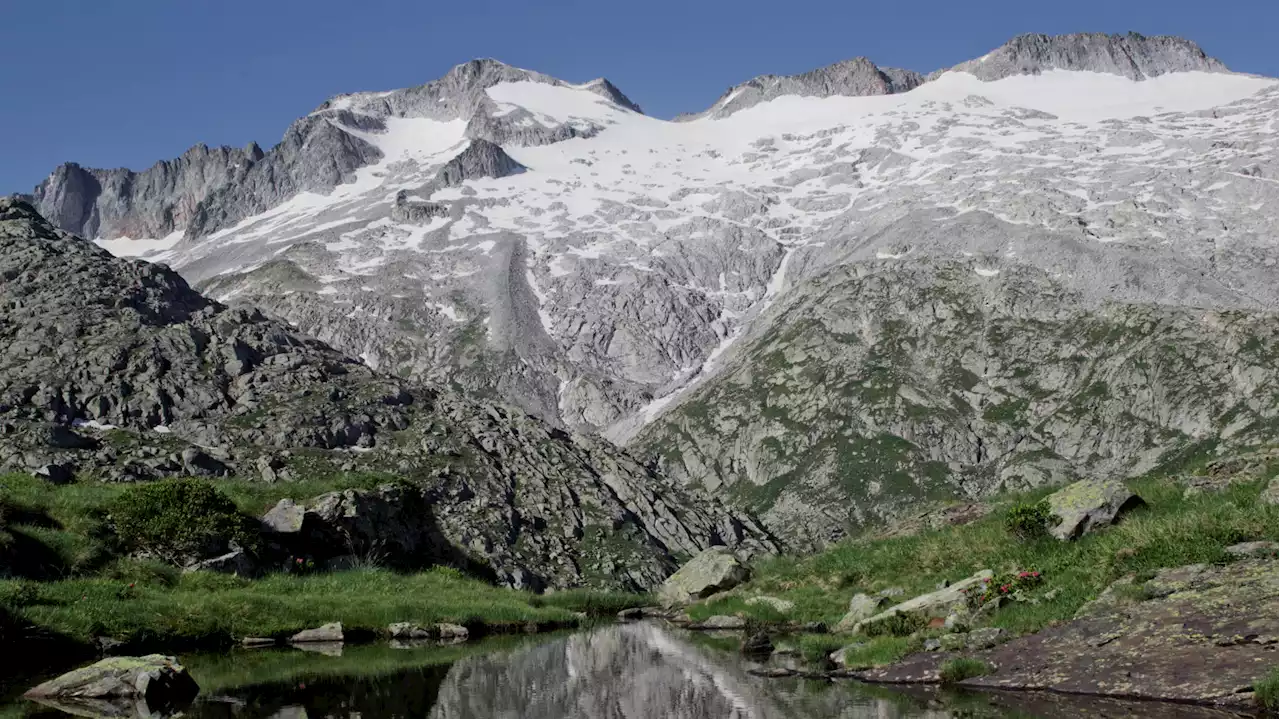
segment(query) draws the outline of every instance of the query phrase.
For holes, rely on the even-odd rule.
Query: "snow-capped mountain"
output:
[[[1021,36],[985,56],[925,77],[860,58],[796,76],[764,76],[732,88],[709,109],[671,122],[649,117],[606,79],[576,85],[490,60],[472,61],[419,88],[336,96],[293,124],[274,149],[197,148],[143,172],[59,167],[32,195],[40,211],[61,228],[89,236],[113,252],[168,263],[212,297],[262,306],[307,332],[377,367],[503,399],[549,420],[625,442],[726,367],[777,302],[838,267],[957,263],[977,282],[999,288],[1008,276],[1034,270],[1085,309],[1105,303],[1151,304],[1248,311],[1275,309],[1277,274],[1277,80],[1232,73],[1185,39],[1086,35]]]

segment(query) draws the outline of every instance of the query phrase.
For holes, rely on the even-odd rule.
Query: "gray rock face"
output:
[[[33,452],[46,464],[67,464],[88,476],[131,480],[186,474],[210,461],[238,477],[259,477],[265,465],[275,478],[361,472],[402,478],[406,484],[326,495],[309,503],[278,506],[267,519],[276,532],[334,531],[400,555],[414,553],[426,563],[450,563],[456,555],[477,558],[477,570],[507,585],[558,588],[583,584],[651,589],[675,569],[674,555],[725,543],[748,553],[777,550],[772,538],[754,520],[661,477],[602,440],[564,433],[520,412],[388,378],[254,310],[227,308],[192,291],[175,272],[146,262],[118,259],[89,243],[50,227],[28,204],[0,200],[0,341],[7,349],[0,361],[0,465],[22,470]]]
[[[822,544],[874,519],[895,516],[927,497],[962,497],[1062,483],[1088,473],[1119,477],[1140,474],[1160,465],[1162,455],[1211,437],[1239,447],[1266,443],[1274,431],[1266,419],[1275,413],[1275,314],[1268,312],[1215,311],[1142,304],[1092,303],[1037,271],[1004,265],[997,276],[985,277],[966,264],[886,261],[841,268],[791,290],[724,359],[721,374],[694,390],[635,438],[636,451],[650,454],[667,473],[739,499],[794,542]]]
[[[203,144],[194,146],[178,158],[159,162],[145,171],[88,169],[71,162],[60,166],[32,192],[30,200],[55,226],[89,238],[108,237],[159,238],[185,229],[196,219],[202,202],[218,188],[243,182],[256,164],[263,160],[264,154],[255,143],[241,149],[224,147],[210,148]]]
[[[1046,498],[1051,512],[1059,522],[1048,530],[1055,538],[1066,541],[1078,538],[1084,534],[1109,526],[1119,520],[1125,512],[1143,505],[1144,501],[1119,481],[1090,479],[1077,482],[1065,487]]]
[[[731,88],[708,110],[697,114],[678,116],[676,121],[687,121],[704,117],[721,118],[764,102],[786,95],[814,97],[885,95],[909,91],[925,81],[924,76],[913,71],[895,68],[880,68],[866,57],[857,57],[800,74],[787,76],[767,75],[757,77]]]
[[[1148,37],[1132,32],[1125,34],[1081,33],[1052,36],[1040,34],[1027,34],[1018,36],[986,56],[957,65],[952,70],[970,73],[986,81],[997,80],[1015,75],[1036,74],[1050,70],[1090,71],[1118,75],[1134,80],[1141,80],[1173,72],[1228,72],[1227,68],[1218,60],[1207,56],[1196,43],[1179,37],[1165,36]]]

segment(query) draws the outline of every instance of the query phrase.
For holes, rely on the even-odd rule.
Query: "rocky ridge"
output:
[[[348,475],[397,477],[404,481],[349,500],[346,515],[358,528],[364,512],[379,512],[379,494],[394,493],[393,510],[421,507],[392,540],[426,536],[406,553],[422,563],[471,565],[505,585],[533,588],[589,585],[652,588],[676,567],[677,558],[723,542],[745,552],[776,551],[777,545],[755,521],[661,477],[604,441],[556,430],[520,412],[389,378],[253,309],[229,308],[194,292],[176,272],[143,261],[122,259],[51,226],[21,201],[0,202],[0,339],[8,349],[0,363],[0,463],[5,469],[121,481],[190,474],[236,475],[252,482]]]
[[[1127,476],[1145,473],[1194,445],[1254,446],[1275,440],[1277,324],[1275,312],[1224,311],[1119,303],[1092,304],[1039,271],[1013,267],[985,277],[969,263],[905,264],[890,260],[838,268],[790,292],[725,359],[720,374],[685,397],[634,440],[636,450],[654,456],[667,474],[733,496],[795,542],[820,545],[854,528],[907,511],[922,501],[1028,489],[1090,475]]]
[[[511,402],[556,426],[637,444],[653,457],[690,450],[688,467],[664,460],[676,475],[705,482],[752,506],[770,507],[793,467],[768,460],[775,440],[803,455],[841,425],[871,458],[854,476],[907,462],[910,481],[868,494],[851,478],[857,523],[900,510],[925,490],[966,496],[1000,486],[1020,430],[986,419],[943,431],[897,420],[882,426],[831,414],[810,438],[800,414],[749,438],[766,444],[714,456],[734,468],[699,474],[699,454],[724,450],[722,427],[691,422],[680,410],[699,389],[719,382],[744,345],[777,329],[778,307],[802,300],[827,273],[853,267],[872,275],[901,264],[896,281],[925,283],[906,315],[925,332],[934,292],[949,293],[952,279],[936,282],[936,267],[955,266],[972,281],[1001,287],[1009,278],[1044,277],[1072,308],[1071,321],[1106,324],[1116,312],[1157,313],[1157,306],[1196,308],[1170,337],[1185,365],[1227,370],[1220,350],[1197,341],[1193,325],[1203,308],[1239,328],[1238,347],[1268,346],[1274,335],[1229,318],[1275,308],[1276,82],[1232,73],[1181,39],[1079,34],[1018,37],[987,56],[919,81],[857,60],[791,78],[763,78],[732,99],[733,112],[673,124],[643,117],[606,81],[575,85],[489,61],[470,62],[417,89],[339,96],[300,121],[340,134],[355,153],[329,152],[351,179],[326,189],[261,194],[249,178],[224,197],[198,203],[214,219],[186,225],[187,237],[141,243],[102,239],[116,253],[143,246],[219,301],[255,305],[384,372],[443,385],[474,397]],[[1211,412],[1178,400],[1176,417],[1139,388],[1098,415],[1056,413],[1054,428],[1066,434],[1021,482],[1064,480],[1058,461],[1118,476],[1150,465],[1164,452],[1217,438],[1226,446],[1256,441],[1215,403]],[[1099,385],[1051,364],[1026,364],[1021,382],[1063,393]],[[1091,434],[1092,421],[1125,422],[1112,411],[1136,402],[1152,421]],[[986,294],[965,289],[946,311],[987,318]],[[930,392],[968,397],[967,375],[952,373],[929,381]],[[820,497],[838,469],[817,470],[808,502],[844,501],[844,491]],[[1037,343],[1035,322],[1012,322],[1006,344]],[[1222,386],[1220,375],[1178,372],[1199,394]],[[851,518],[826,517],[812,534],[825,539]],[[1072,404],[1074,396],[1019,396],[1033,405]],[[1254,355],[1244,352],[1237,389],[1250,386]],[[1062,343],[1084,342],[1081,357],[1104,351],[1062,327]],[[664,449],[649,438],[699,435]],[[485,147],[467,172],[458,158]]]

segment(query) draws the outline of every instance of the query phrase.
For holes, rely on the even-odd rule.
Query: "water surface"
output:
[[[453,646],[389,644],[238,651],[227,654],[195,654],[181,657],[202,690],[198,700],[181,715],[198,719],[315,719],[319,717],[354,719],[913,719],[953,717],[1160,717],[1196,719],[1231,715],[1190,707],[1083,700],[1032,694],[956,694],[925,688],[909,689],[878,687],[852,682],[762,678],[748,673],[751,663],[709,638],[646,623],[607,626],[571,634],[495,639]],[[0,703],[0,719],[66,716],[55,709],[16,699]],[[86,714],[134,717],[150,713],[146,706],[123,702],[107,712],[100,706]]]

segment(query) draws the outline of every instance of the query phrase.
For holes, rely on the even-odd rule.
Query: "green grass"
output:
[[[327,622],[341,621],[347,631],[379,632],[392,622],[483,624],[493,627],[539,622],[570,623],[576,619],[570,610],[554,606],[535,606],[533,594],[499,588],[459,576],[456,572],[433,570],[411,575],[369,570],[305,576],[274,575],[253,581],[221,574],[193,573],[176,577],[156,571],[146,580],[147,568],[135,566],[134,587],[121,579],[94,578],[44,582],[0,579],[0,606],[35,625],[82,642],[101,635],[141,646],[159,644],[189,645],[223,643],[242,636],[283,636]]]
[[[846,645],[851,646],[844,653],[844,667],[851,669],[865,669],[889,664],[906,655],[921,648],[921,643],[917,638],[885,635],[854,642],[846,638]]]
[[[1064,621],[1118,579],[1131,574],[1150,574],[1161,568],[1225,561],[1224,547],[1243,541],[1277,540],[1277,507],[1257,501],[1264,481],[1243,481],[1222,491],[1183,498],[1183,486],[1163,478],[1146,478],[1129,483],[1149,505],[1130,513],[1119,524],[1067,543],[1050,538],[1018,539],[1005,529],[1003,512],[998,510],[974,523],[903,537],[849,540],[808,558],[782,557],[760,561],[755,568],[755,578],[728,597],[691,607],[688,614],[696,620],[712,614],[735,614],[764,621],[778,618],[768,605],[747,605],[744,598],[759,593],[795,602],[795,609],[785,618],[796,621],[822,621],[833,627],[842,617],[853,594],[895,587],[904,589],[903,599],[936,589],[941,582],[961,580],[984,568],[998,572],[1038,569],[1045,579],[1036,590],[1038,597],[1055,590],[1054,598],[1036,603],[1014,603],[994,612],[989,623],[1017,634],[1033,632],[1053,622]],[[991,500],[1003,506],[1036,502],[1053,490],[1045,490]]]
[[[574,589],[531,597],[531,604],[536,607],[550,607],[562,609],[572,612],[580,612],[594,618],[612,617],[624,609],[653,605],[653,600],[649,595],[586,589]]]
[[[1280,706],[1280,668],[1273,667],[1269,676],[1256,681],[1253,686],[1256,701],[1260,707],[1274,714]]]
[[[966,679],[987,675],[991,672],[991,668],[982,661],[965,657],[957,657],[946,661],[940,669],[939,677],[943,684],[957,683]]]

